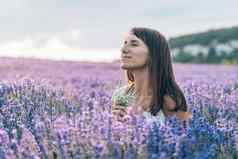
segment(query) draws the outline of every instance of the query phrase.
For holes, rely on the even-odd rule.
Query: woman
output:
[[[114,91],[112,99],[113,99],[113,113],[121,117],[128,113],[128,108],[132,109],[134,113],[144,113],[148,115],[155,116],[162,120],[166,117],[173,115],[177,116],[177,118],[183,121],[187,120],[191,117],[191,113],[188,112],[187,107],[186,101],[182,91],[176,83],[173,71],[169,46],[167,41],[165,37],[159,32],[155,30],[148,28],[140,28],[136,27],[132,28],[125,38],[124,43],[121,49],[121,68],[125,70],[126,76],[129,84]],[[118,103],[117,97],[121,96],[128,98],[129,103]]]

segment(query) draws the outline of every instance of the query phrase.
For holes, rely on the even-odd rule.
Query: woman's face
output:
[[[123,45],[121,49],[121,68],[124,69],[128,70],[129,69],[131,70],[144,68],[147,65],[149,57],[149,50],[147,46],[141,39],[137,38],[134,34],[130,33],[128,33],[125,37],[123,43]]]

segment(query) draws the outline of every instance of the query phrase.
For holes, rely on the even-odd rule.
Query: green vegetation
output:
[[[176,37],[169,39],[169,42],[171,49],[178,49],[178,51],[174,56],[173,54],[173,59],[175,62],[188,63],[212,63],[233,64],[238,64],[238,48],[233,46],[229,45],[229,42],[233,41],[237,41],[238,43],[238,26],[234,27],[219,29],[214,29],[199,33],[190,34]],[[200,51],[195,54],[194,54],[183,49],[187,46],[191,46],[194,45],[200,46],[206,48],[208,48],[207,52],[204,52]],[[216,48],[216,47],[220,45],[221,44],[227,44],[231,49],[231,51],[227,51],[221,50],[218,52]]]

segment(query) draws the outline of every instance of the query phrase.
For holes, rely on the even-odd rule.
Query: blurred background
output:
[[[172,52],[173,61],[180,63],[208,63],[231,64],[238,64],[238,13],[237,9],[238,1],[234,0],[222,0],[218,1],[212,0],[208,1],[204,0],[197,1],[185,0],[149,0],[140,0],[142,1],[132,0],[128,1],[124,0],[115,1],[103,0],[99,1],[85,0],[16,0],[6,1],[0,0],[1,3],[0,8],[0,57],[14,57],[35,58],[57,60],[84,61],[105,62],[111,62],[118,61],[120,54],[120,49],[125,34],[134,26],[154,28],[164,34],[169,41]]]

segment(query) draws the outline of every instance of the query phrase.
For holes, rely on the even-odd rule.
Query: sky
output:
[[[226,27],[237,26],[238,24],[237,18],[238,14],[237,8],[238,4],[238,0],[201,0],[197,1],[187,0],[119,0],[115,1],[109,0],[99,0],[101,1],[91,0],[14,0],[8,1],[4,0],[0,0],[0,56],[45,58],[63,60],[111,61],[120,57],[120,49],[125,35],[133,26],[142,27],[149,27],[158,30],[168,39],[176,36],[203,31],[210,29]]]

